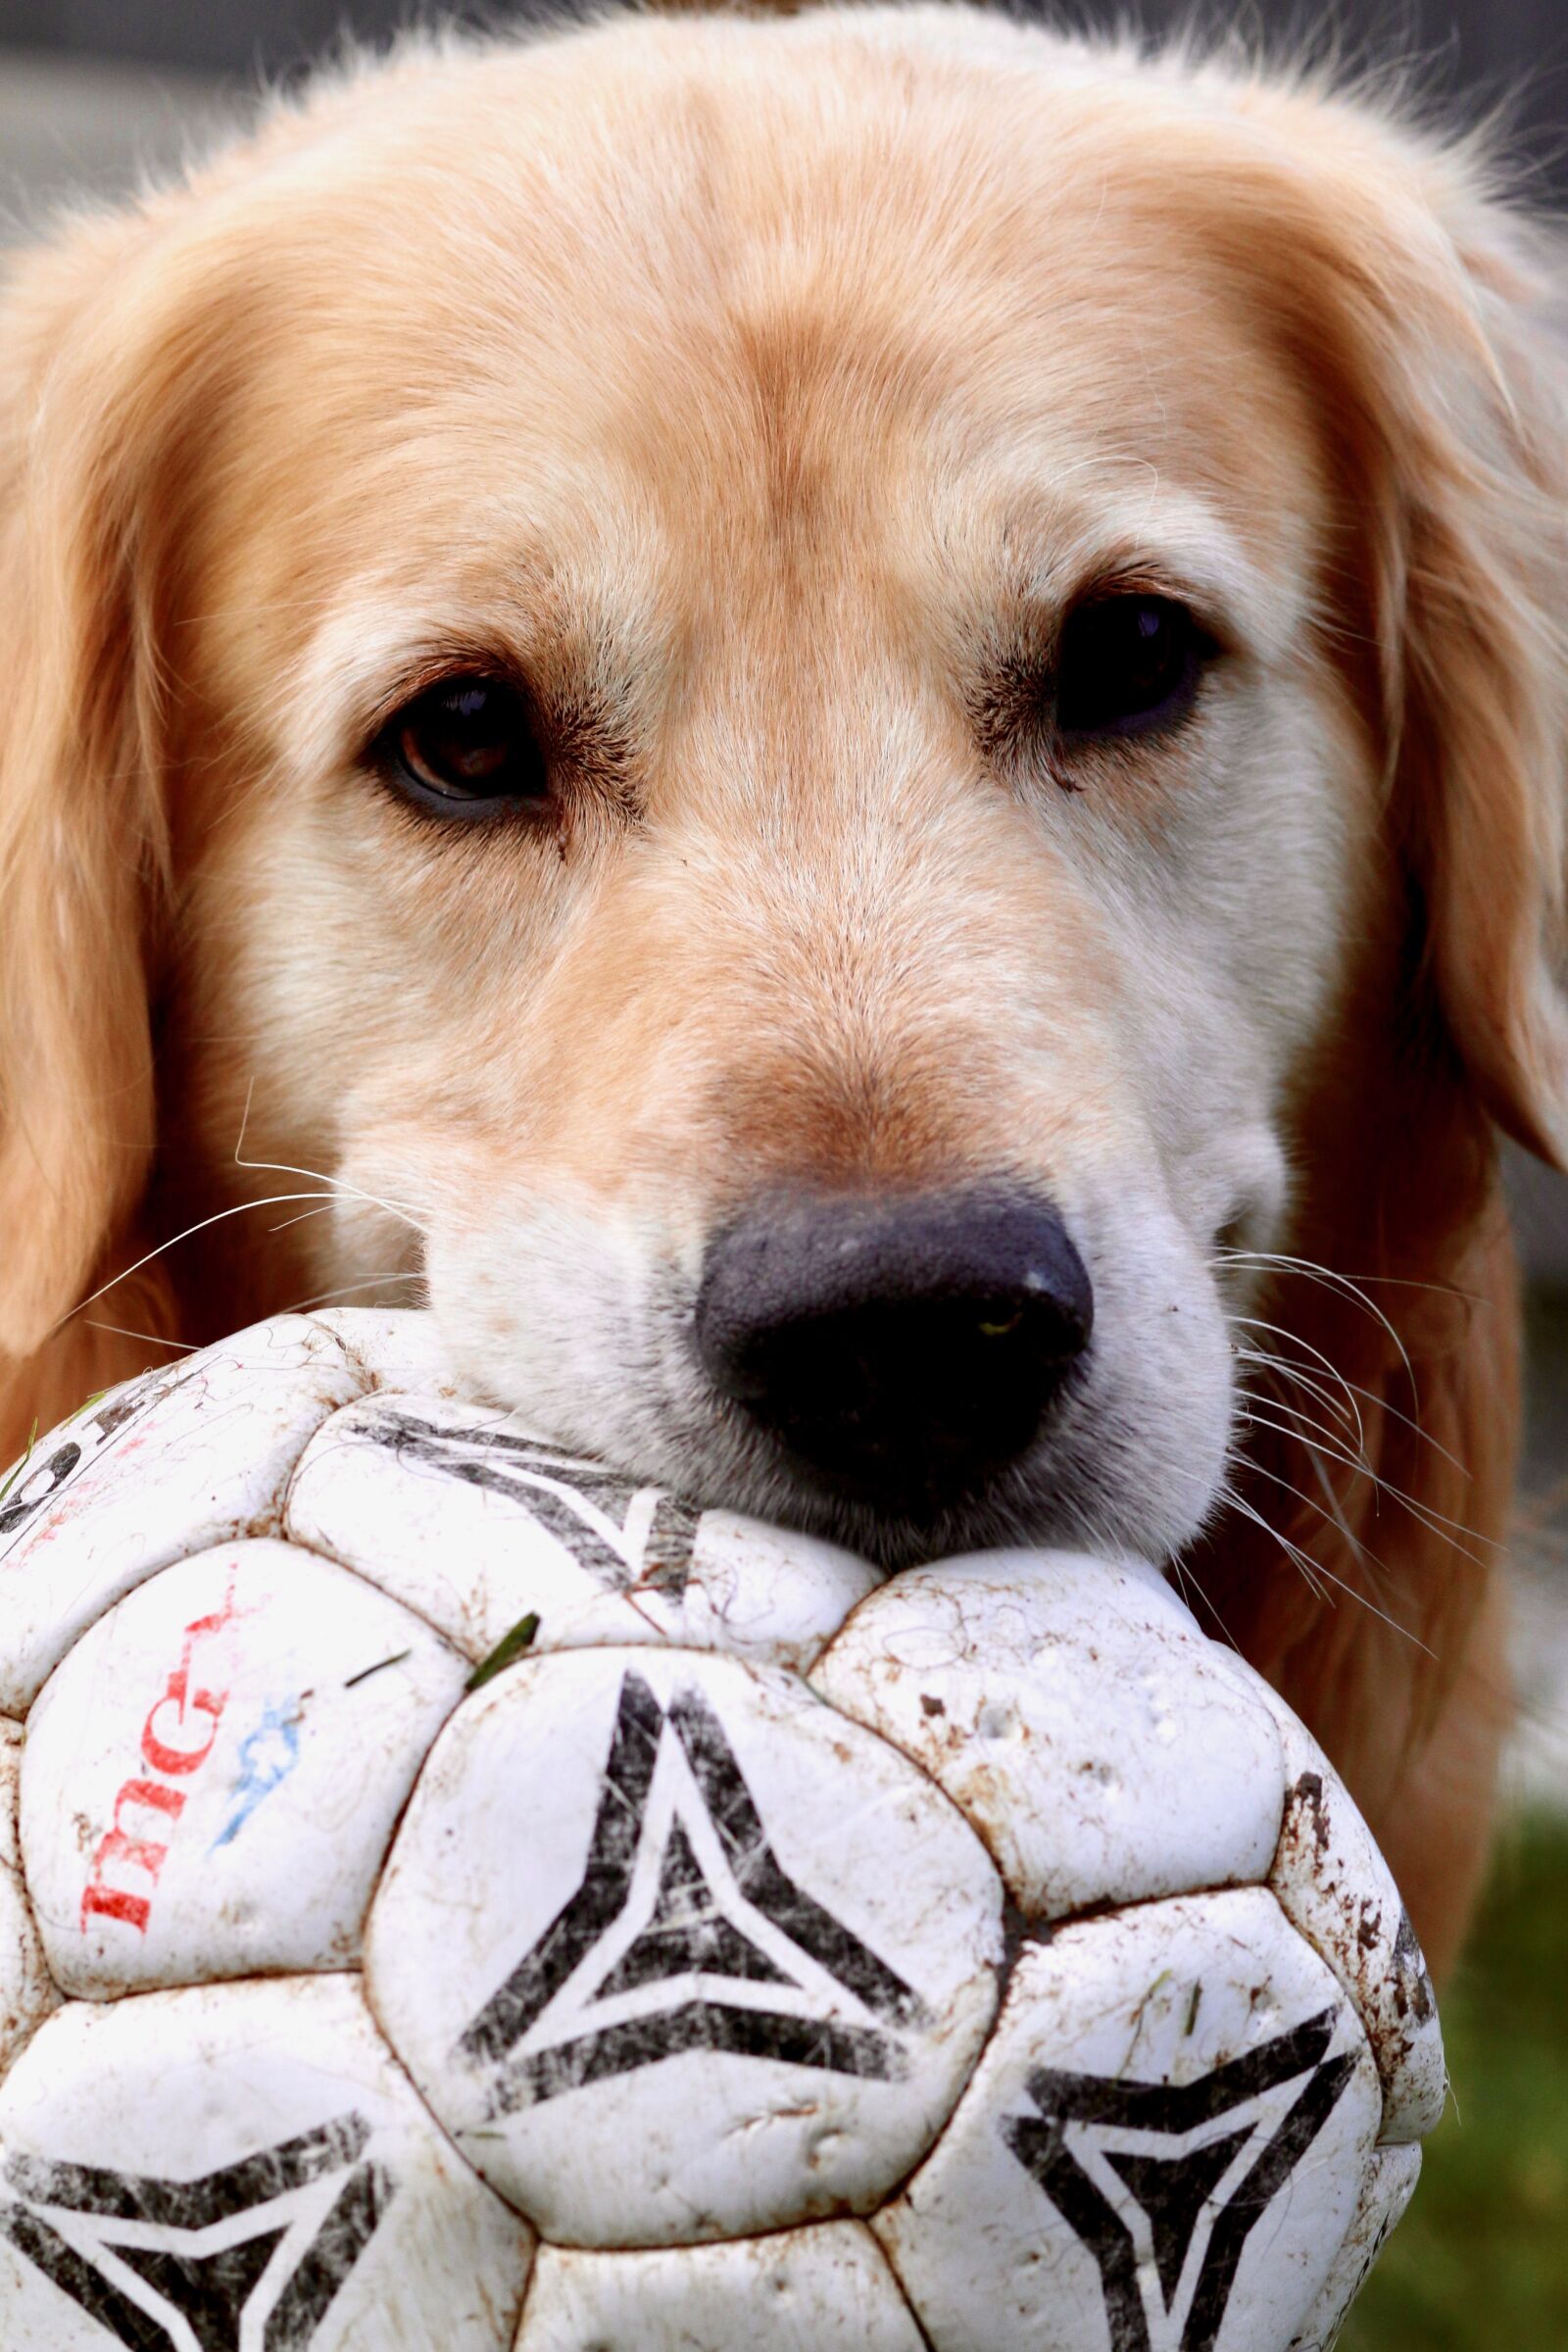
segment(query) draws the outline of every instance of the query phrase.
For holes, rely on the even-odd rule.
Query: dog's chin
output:
[[[1102,1464],[1089,1473],[1068,1462],[1008,1470],[940,1506],[914,1510],[894,1501],[869,1499],[827,1484],[779,1450],[770,1461],[750,1460],[744,1473],[703,1484],[701,1499],[708,1507],[735,1510],[832,1544],[861,1556],[888,1574],[956,1555],[999,1548],[1059,1549],[1143,1558],[1160,1566],[1174,1557],[1200,1533],[1218,1502],[1217,1485],[1167,1496],[1165,1509],[1141,1508],[1137,1493],[1116,1488]]]
[[[1105,1536],[1102,1522],[1064,1503],[1042,1508],[982,1492],[935,1513],[916,1516],[855,1498],[814,1492],[808,1484],[781,1480],[778,1502],[765,1514],[776,1523],[830,1542],[864,1558],[888,1574],[960,1554],[1003,1547],[1023,1546],[1054,1549],[1149,1553],[1151,1546]]]
[[[1066,1413],[1019,1458],[997,1467],[963,1492],[911,1505],[905,1497],[867,1496],[826,1477],[768,1434],[736,1426],[740,1417],[719,1408],[701,1435],[688,1428],[686,1445],[659,1452],[658,1474],[708,1506],[732,1509],[837,1544],[890,1573],[954,1555],[1005,1547],[1074,1550],[1166,1565],[1202,1534],[1220,1508],[1234,1438],[1233,1399],[1220,1394],[1200,1413],[1189,1392],[1185,1409],[1150,1412],[1146,1400],[1094,1390],[1089,1383],[1071,1390]]]

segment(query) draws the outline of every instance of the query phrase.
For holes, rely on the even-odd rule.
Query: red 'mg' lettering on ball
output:
[[[141,1752],[151,1770],[173,1778],[189,1774],[200,1768],[215,1742],[226,1693],[199,1692],[186,1704],[183,1694],[174,1688],[175,1678],[171,1678],[171,1687],[149,1714],[142,1734]],[[175,1744],[178,1735],[186,1730],[192,1713],[206,1717],[207,1729],[192,1744]],[[154,1729],[170,1707],[174,1709],[174,1728],[167,1738]]]
[[[150,1914],[151,1898],[168,1852],[167,1839],[132,1836],[122,1828],[122,1814],[127,1807],[142,1807],[175,1821],[184,1807],[184,1792],[150,1780],[132,1779],[123,1783],[115,1799],[112,1826],[95,1850],[92,1875],[82,1897],[81,1924],[84,1931],[91,1916],[107,1916],[145,1932]],[[109,1884],[107,1873],[118,1867],[139,1876],[147,1891]]]
[[[168,1832],[183,1812],[187,1790],[167,1784],[183,1781],[200,1770],[215,1744],[228,1690],[192,1684],[193,1657],[199,1645],[223,1631],[237,1616],[231,1576],[221,1608],[189,1623],[183,1631],[180,1659],[144,1722],[140,1743],[140,1761],[157,1780],[138,1773],[122,1783],[114,1801],[111,1826],[96,1846],[79,1915],[83,1933],[94,1918],[111,1919],[145,1935],[151,1915],[152,1899],[169,1851]],[[122,1825],[127,1808],[140,1808],[162,1818],[154,1826],[165,1834],[134,1836]]]

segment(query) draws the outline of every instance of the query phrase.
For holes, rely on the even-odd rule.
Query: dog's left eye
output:
[[[444,680],[404,706],[382,731],[373,749],[377,764],[399,790],[423,807],[459,816],[491,812],[501,804],[540,801],[548,797],[550,787],[546,761],[521,696],[502,680],[465,675]]]
[[[1172,598],[1126,594],[1090,599],[1071,612],[1063,624],[1056,664],[1055,718],[1062,737],[1124,736],[1157,728],[1183,715],[1196,695],[1203,664],[1215,648],[1190,611]]]

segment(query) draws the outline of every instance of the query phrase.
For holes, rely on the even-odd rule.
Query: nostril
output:
[[[710,1250],[695,1316],[698,1351],[714,1384],[821,1483],[899,1511],[929,1514],[1024,1451],[1091,1338],[1094,1296],[1087,1271],[1056,1211],[1029,1196],[968,1193],[893,1201],[828,1197],[764,1203],[716,1239]]]

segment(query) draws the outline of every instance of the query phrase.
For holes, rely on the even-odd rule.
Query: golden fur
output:
[[[1556,249],[1491,191],[1480,156],[1303,77],[1067,40],[955,8],[748,21],[626,21],[523,44],[424,41],[323,81],[178,185],[60,230],[11,264],[0,330],[0,1449],[162,1350],[94,1326],[200,1342],[297,1299],[417,1275],[474,1385],[641,1467],[760,1508],[812,1515],[710,1411],[669,1339],[715,1222],[780,1180],[898,1188],[1018,1175],[1059,1200],[1096,1275],[1101,1371],[1048,1508],[1021,1485],[987,1525],[1175,1553],[1225,1628],[1315,1725],[1362,1799],[1439,1963],[1451,1956],[1484,1852],[1504,1682],[1497,1570],[1518,1423],[1514,1276],[1496,1190],[1494,1120],[1560,1164],[1567,1154],[1564,437],[1548,339]],[[1168,583],[1211,614],[1225,656],[1189,727],[1062,772],[1006,706],[1007,683],[1086,581]],[[359,754],[391,708],[447,665],[481,659],[521,672],[558,760],[550,825],[441,837],[368,779]],[[339,1204],[228,1214],[74,1318],[81,1298],[189,1224],[271,1196],[321,1194]]]

